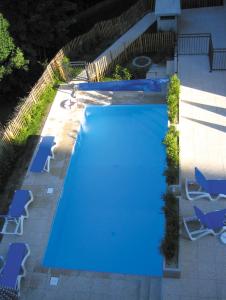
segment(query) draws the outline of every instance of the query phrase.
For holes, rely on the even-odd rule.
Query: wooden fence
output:
[[[149,10],[154,6],[154,0],[139,0],[138,2],[120,16],[113,19],[98,23],[88,32],[75,38],[61,49],[51,61],[40,78],[30,92],[27,98],[18,105],[11,120],[3,127],[0,123],[0,155],[9,149],[10,143],[19,133],[25,122],[24,115],[32,110],[33,105],[38,101],[39,97],[50,83],[53,83],[55,77],[55,73],[59,72],[62,78],[66,79],[66,75],[62,66],[63,57],[70,55],[71,51],[77,52],[82,51],[83,44],[86,42],[90,42],[98,36],[104,39],[112,37],[118,37],[125,32]]]
[[[181,8],[184,9],[196,8],[207,7],[220,6],[224,5],[224,0],[181,0]]]
[[[173,56],[175,44],[175,34],[172,32],[160,32],[158,33],[145,33],[142,35],[131,44],[127,47],[125,47],[123,52],[115,58],[113,59],[113,55],[110,55],[110,60],[104,56],[97,61],[89,64],[87,68],[89,74],[89,78],[93,81],[98,81],[114,68],[116,64],[121,64],[135,56],[143,54],[149,54],[152,52],[171,53]]]

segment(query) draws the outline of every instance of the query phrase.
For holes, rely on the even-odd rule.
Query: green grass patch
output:
[[[50,104],[51,104],[55,97],[57,90],[55,86],[51,84],[47,86],[38,99],[36,105],[35,103],[31,111],[23,116],[24,121],[24,125],[20,130],[20,131],[17,137],[13,139],[13,143],[17,145],[25,144],[29,136],[33,135],[38,133],[42,125],[43,118],[45,117]]]

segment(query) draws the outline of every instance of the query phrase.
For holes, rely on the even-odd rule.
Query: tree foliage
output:
[[[0,12],[0,80],[5,76],[11,73],[15,69],[26,69],[27,67],[28,62],[24,57],[23,53],[20,48],[16,46],[13,39],[10,35],[8,29],[9,29],[9,25],[8,21],[4,18],[2,14]]]

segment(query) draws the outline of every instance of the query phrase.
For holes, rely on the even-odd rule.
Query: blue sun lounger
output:
[[[32,162],[30,169],[31,172],[39,173],[45,171],[49,172],[50,165],[50,161],[51,157],[53,160],[54,156],[53,150],[56,145],[55,138],[54,136],[46,136],[44,137],[43,137],[39,145],[39,147],[37,152]]]
[[[194,206],[195,216],[191,217],[185,217],[184,216],[183,221],[186,231],[188,235],[191,240],[196,240],[206,235],[210,234],[217,235],[226,230],[226,209],[218,210],[204,214],[198,207]],[[198,221],[199,225],[199,229],[194,229],[194,227],[190,228],[189,229],[189,224],[193,223]]]
[[[19,296],[20,292],[20,286],[21,278],[25,276],[26,274],[25,264],[26,260],[30,254],[30,250],[28,245],[24,243],[11,243],[8,251],[5,262],[2,257],[0,257],[3,263],[3,266],[0,272],[0,288],[6,288],[11,289],[16,291],[18,296]]]
[[[15,234],[22,235],[23,233],[23,223],[24,219],[29,217],[28,209],[28,205],[33,201],[33,196],[31,191],[29,190],[16,190],[13,197],[12,201],[7,214],[5,215],[0,215],[0,218],[4,218],[4,224],[0,232],[2,234]],[[15,227],[14,230],[9,230],[11,227],[12,222]]]
[[[193,181],[186,179],[185,183],[185,187],[186,195],[189,200],[195,200],[203,198],[207,198],[212,201],[216,201],[220,198],[226,198],[226,180],[222,179],[211,180],[207,180],[200,170],[196,167],[195,170],[195,181]],[[190,188],[193,187],[193,189]]]

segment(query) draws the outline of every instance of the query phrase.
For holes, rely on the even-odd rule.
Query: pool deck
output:
[[[217,71],[209,72],[209,64],[207,56],[179,56],[179,76],[181,80],[180,111],[180,122],[179,126],[180,134],[180,159],[181,181],[184,182],[185,177],[194,178],[194,167],[196,166],[200,168],[208,178],[226,178],[226,71]],[[180,250],[180,259],[181,279],[163,279],[162,292],[162,300],[226,300],[226,246],[221,243],[218,237],[211,236],[207,236],[195,241],[190,241],[187,236],[181,223]],[[213,40],[214,47],[226,47],[226,28],[225,24],[226,6],[222,7],[207,8],[188,10],[183,11],[179,26],[182,33],[211,32]],[[226,203],[224,199],[213,203],[207,200],[197,200],[192,203],[188,200],[184,198],[184,190],[182,190],[183,195],[180,201],[180,216],[189,216],[194,215],[193,205],[196,205],[206,212],[226,207]]]
[[[75,103],[75,99],[71,98],[72,85],[62,85],[58,91],[42,132],[42,135],[56,135],[57,145],[55,149],[55,159],[50,161],[50,173],[35,174],[28,171],[23,184],[22,188],[32,190],[34,197],[34,201],[29,207],[29,218],[24,221],[24,232],[22,236],[4,236],[1,245],[1,255],[6,256],[9,243],[19,241],[28,243],[31,250],[31,254],[26,263],[27,274],[21,283],[21,299],[36,300],[40,299],[55,300],[59,299],[98,300],[110,299],[119,300],[127,299],[136,300],[160,299],[161,285],[161,278],[155,278],[147,276],[137,276],[107,273],[90,272],[49,269],[42,266],[42,261],[49,237],[52,221],[56,211],[57,203],[61,193],[72,149],[76,139],[84,109],[84,104],[87,94],[78,92],[76,99],[79,104]],[[109,102],[119,101],[113,99],[124,99],[124,103],[131,103],[131,99],[135,101],[145,99],[145,103],[153,103],[152,99],[139,93],[122,93],[118,92],[111,95],[107,95]],[[89,99],[92,99],[91,103],[104,104],[100,99],[107,97],[96,92],[88,92]],[[50,286],[50,277],[58,277],[59,281],[57,286]],[[53,188],[53,193],[48,194],[48,188]]]

